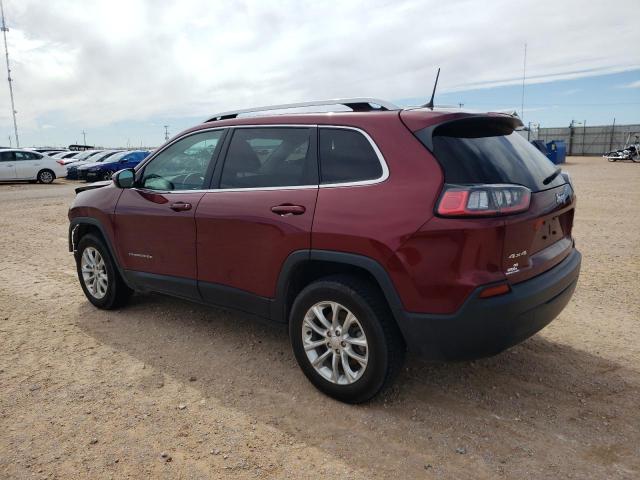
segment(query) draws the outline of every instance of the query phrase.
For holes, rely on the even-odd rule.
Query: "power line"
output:
[[[14,97],[13,93],[11,73],[9,59],[8,47],[7,42],[6,33],[8,29],[5,22],[3,2],[0,0],[0,9],[2,20],[2,30],[4,39],[6,62],[7,72],[7,76],[11,101],[11,107],[13,119],[15,136],[16,141],[16,145],[19,149],[19,140],[16,117],[17,112],[15,109]]]

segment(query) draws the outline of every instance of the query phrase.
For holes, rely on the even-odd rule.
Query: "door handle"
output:
[[[282,216],[295,215],[299,215],[304,214],[306,210],[304,206],[299,205],[285,204],[274,206],[271,209],[272,212],[278,215]]]
[[[170,208],[173,210],[177,212],[182,211],[187,211],[191,209],[192,207],[193,206],[189,203],[183,202],[176,202],[172,204],[171,203]]]

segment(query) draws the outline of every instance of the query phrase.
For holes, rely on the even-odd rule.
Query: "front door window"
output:
[[[223,130],[211,130],[191,135],[180,140],[171,145],[159,154],[145,166],[138,185],[146,189],[162,191],[187,190],[199,190],[207,187],[205,184],[208,170],[216,148],[223,134]]]

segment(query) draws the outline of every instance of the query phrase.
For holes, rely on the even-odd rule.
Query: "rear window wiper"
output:
[[[562,170],[561,167],[558,167],[554,172],[543,180],[543,184],[546,185],[547,185],[551,182],[560,174]]]

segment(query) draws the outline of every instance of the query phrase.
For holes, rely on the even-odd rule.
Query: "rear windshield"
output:
[[[431,143],[433,153],[443,168],[446,184],[498,184],[505,183],[523,185],[535,192],[555,187],[566,183],[561,174],[545,186],[543,182],[546,178],[553,174],[557,167],[544,155],[508,125],[483,119],[474,119],[467,121],[458,121],[443,125],[433,130],[425,129],[416,133],[418,137],[427,147]],[[433,135],[428,140],[425,135]]]

